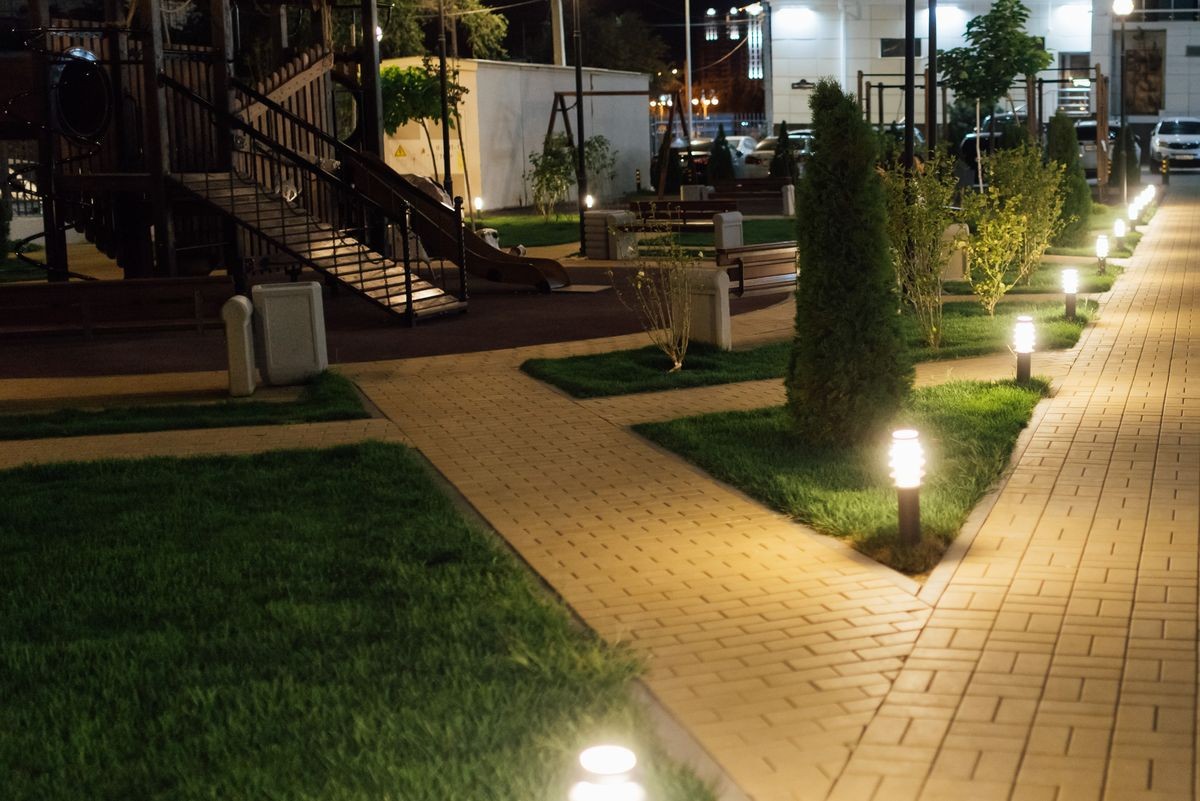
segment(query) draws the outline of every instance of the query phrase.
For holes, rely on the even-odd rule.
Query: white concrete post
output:
[[[796,212],[795,201],[795,186],[792,184],[786,184],[781,189],[781,213],[785,216],[795,216]]]
[[[248,298],[236,294],[222,306],[221,315],[225,327],[228,363],[229,389],[230,395],[234,397],[244,397],[252,395],[256,388],[254,341],[252,326],[253,314],[253,307]]]
[[[951,251],[949,259],[943,271],[943,280],[952,281],[964,280],[966,261],[964,249],[956,244]],[[942,241],[953,241],[963,236],[969,235],[969,230],[966,225],[956,223],[948,226],[942,237]]]
[[[719,250],[742,247],[744,243],[743,215],[738,211],[718,213],[713,216],[714,228],[714,247]]]
[[[680,187],[680,201],[699,201],[704,199],[704,192],[706,188],[700,185],[692,184],[682,184]]]
[[[633,211],[614,211],[606,213],[606,219],[608,234],[608,243],[607,258],[611,260],[630,260],[637,257],[637,234],[633,231],[620,230],[621,226],[632,225],[635,221]]]
[[[725,268],[693,268],[689,272],[691,323],[691,339],[716,346],[722,350],[732,350],[729,298],[730,282]]]

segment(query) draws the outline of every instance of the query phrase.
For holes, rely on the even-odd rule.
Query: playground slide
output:
[[[442,198],[433,194],[442,192],[432,181],[399,175],[379,159],[363,154],[363,164],[351,164],[357,189],[385,208],[392,201],[392,191],[414,207],[413,227],[427,253],[434,258],[458,262],[458,242],[455,234],[456,216],[453,207],[447,205]],[[466,269],[470,274],[496,282],[524,284],[547,292],[570,284],[570,280],[561,264],[551,259],[515,255],[493,247],[468,228],[465,232]],[[427,183],[424,189],[418,182]]]

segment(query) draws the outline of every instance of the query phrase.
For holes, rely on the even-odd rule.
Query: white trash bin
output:
[[[328,364],[321,286],[315,282],[257,285],[252,288],[259,369],[265,382],[270,385],[289,385],[303,382],[327,370]]]

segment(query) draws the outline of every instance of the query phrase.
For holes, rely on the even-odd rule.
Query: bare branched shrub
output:
[[[653,249],[641,250],[635,262],[637,270],[626,283],[609,272],[614,288],[621,303],[635,313],[654,346],[663,352],[673,364],[668,372],[676,372],[683,367],[691,335],[692,292],[694,285],[693,271],[696,266],[696,260],[681,244],[669,225],[650,223],[645,230],[651,235],[646,244],[653,243]]]

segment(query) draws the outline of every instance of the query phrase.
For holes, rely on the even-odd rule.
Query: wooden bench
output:
[[[703,230],[713,230],[713,215],[737,210],[737,203],[729,201],[697,201],[662,200],[658,201],[634,201],[630,203],[630,209],[638,219],[634,224],[622,227],[622,230],[646,231],[653,230],[677,232]]]
[[[198,331],[221,326],[220,307],[235,293],[232,279],[224,274],[215,276],[87,281],[20,283],[0,285],[0,336],[82,333],[90,338],[96,331],[117,332],[194,328]]]
[[[731,282],[736,282],[735,294],[740,297],[748,292],[762,294],[794,286],[797,278],[797,242],[786,241],[745,246],[736,248],[720,249],[716,251],[716,262],[718,266],[727,268]]]
[[[769,177],[734,180],[715,183],[709,195],[709,200],[735,204],[738,210],[746,214],[777,214],[784,213],[783,189],[790,184],[790,178],[773,178]]]

